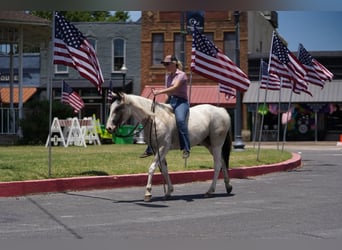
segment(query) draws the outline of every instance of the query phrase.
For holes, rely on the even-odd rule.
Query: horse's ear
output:
[[[112,93],[114,94],[112,95],[116,97],[113,99],[120,101],[120,103],[123,99],[124,101],[124,93],[123,92],[113,91]]]
[[[118,92],[117,95],[119,96],[119,100],[123,102],[125,101],[125,93],[123,92]]]

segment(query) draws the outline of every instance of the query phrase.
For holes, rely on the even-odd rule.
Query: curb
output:
[[[147,174],[131,174],[129,175],[95,176],[89,177],[79,177],[52,179],[38,180],[7,182],[0,182],[0,197],[12,197],[36,194],[86,190],[99,189],[119,188],[137,186],[146,186]],[[274,172],[286,171],[303,166],[302,165],[301,156],[296,153],[292,153],[292,158],[286,161],[274,164],[229,169],[229,174],[230,178],[246,178],[259,175],[262,175]],[[169,173],[173,184],[179,184],[197,181],[204,181],[211,180],[213,175],[213,170],[198,170],[194,171],[174,172]],[[163,184],[163,179],[161,173],[155,173],[153,179],[153,185]],[[223,176],[221,172],[219,178],[222,180]]]

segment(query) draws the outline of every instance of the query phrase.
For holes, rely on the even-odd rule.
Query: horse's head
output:
[[[107,120],[106,127],[106,128],[109,133],[113,133],[116,129],[130,118],[131,114],[125,103],[125,94],[123,93],[116,93],[112,92],[112,103],[110,107],[110,113]]]

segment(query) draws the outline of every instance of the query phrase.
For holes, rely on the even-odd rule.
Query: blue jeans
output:
[[[168,100],[174,111],[175,115],[176,123],[178,131],[180,145],[180,149],[186,151],[190,152],[190,145],[188,129],[188,122],[189,108],[189,104],[187,100],[176,96],[170,96]]]

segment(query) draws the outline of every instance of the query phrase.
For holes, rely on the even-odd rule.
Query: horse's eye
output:
[[[117,106],[114,111],[116,113],[120,112],[123,108],[123,106]]]

